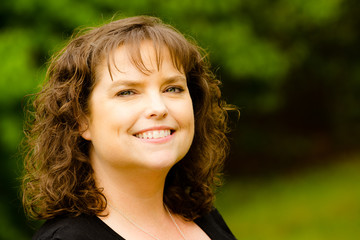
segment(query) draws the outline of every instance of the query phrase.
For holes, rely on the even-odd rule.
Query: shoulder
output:
[[[198,226],[202,228],[204,232],[206,232],[211,239],[231,240],[235,240],[236,239],[227,225],[225,221],[219,212],[215,207],[211,212],[195,220],[195,223],[199,225]]]
[[[46,221],[42,226],[35,234],[31,240],[87,240],[97,239],[122,240],[122,238],[114,233],[114,232],[108,229],[109,227],[98,218],[95,216],[82,215],[75,217],[57,217],[53,219]]]

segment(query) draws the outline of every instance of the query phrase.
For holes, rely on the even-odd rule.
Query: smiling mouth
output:
[[[175,131],[168,129],[166,130],[158,130],[148,131],[136,134],[135,133],[135,137],[142,139],[155,139],[164,138],[170,136]]]

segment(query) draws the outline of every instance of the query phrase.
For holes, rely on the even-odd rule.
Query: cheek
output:
[[[191,129],[193,130],[194,126],[194,115],[192,103],[191,99],[186,102],[186,103],[179,106],[176,109],[179,120],[180,121],[185,125]]]

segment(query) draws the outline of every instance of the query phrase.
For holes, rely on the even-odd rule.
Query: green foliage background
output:
[[[357,239],[360,217],[358,184],[360,129],[360,77],[359,34],[360,23],[359,2],[355,0],[276,0],[272,1],[260,0],[160,0],[136,0],[130,1],[108,0],[53,0],[2,0],[0,6],[0,114],[0,181],[2,192],[0,200],[0,239],[29,239],[37,223],[28,223],[23,214],[18,195],[19,178],[21,171],[21,158],[18,154],[18,146],[22,136],[24,96],[38,91],[46,70],[46,63],[52,54],[64,45],[75,29],[83,27],[96,26],[107,21],[113,16],[122,17],[144,14],[158,16],[184,33],[196,39],[208,52],[214,69],[223,82],[223,93],[226,100],[241,108],[241,119],[233,125],[235,129],[231,135],[232,149],[227,166],[228,183],[221,192],[217,204],[239,239]],[[274,210],[270,200],[274,202],[278,210]],[[236,116],[230,115],[231,119],[236,120]]]

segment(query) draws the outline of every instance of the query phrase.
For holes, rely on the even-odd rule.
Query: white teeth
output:
[[[154,139],[163,138],[168,136],[171,135],[171,131],[169,130],[156,130],[152,131],[149,131],[141,133],[134,135],[138,138],[143,139]]]

